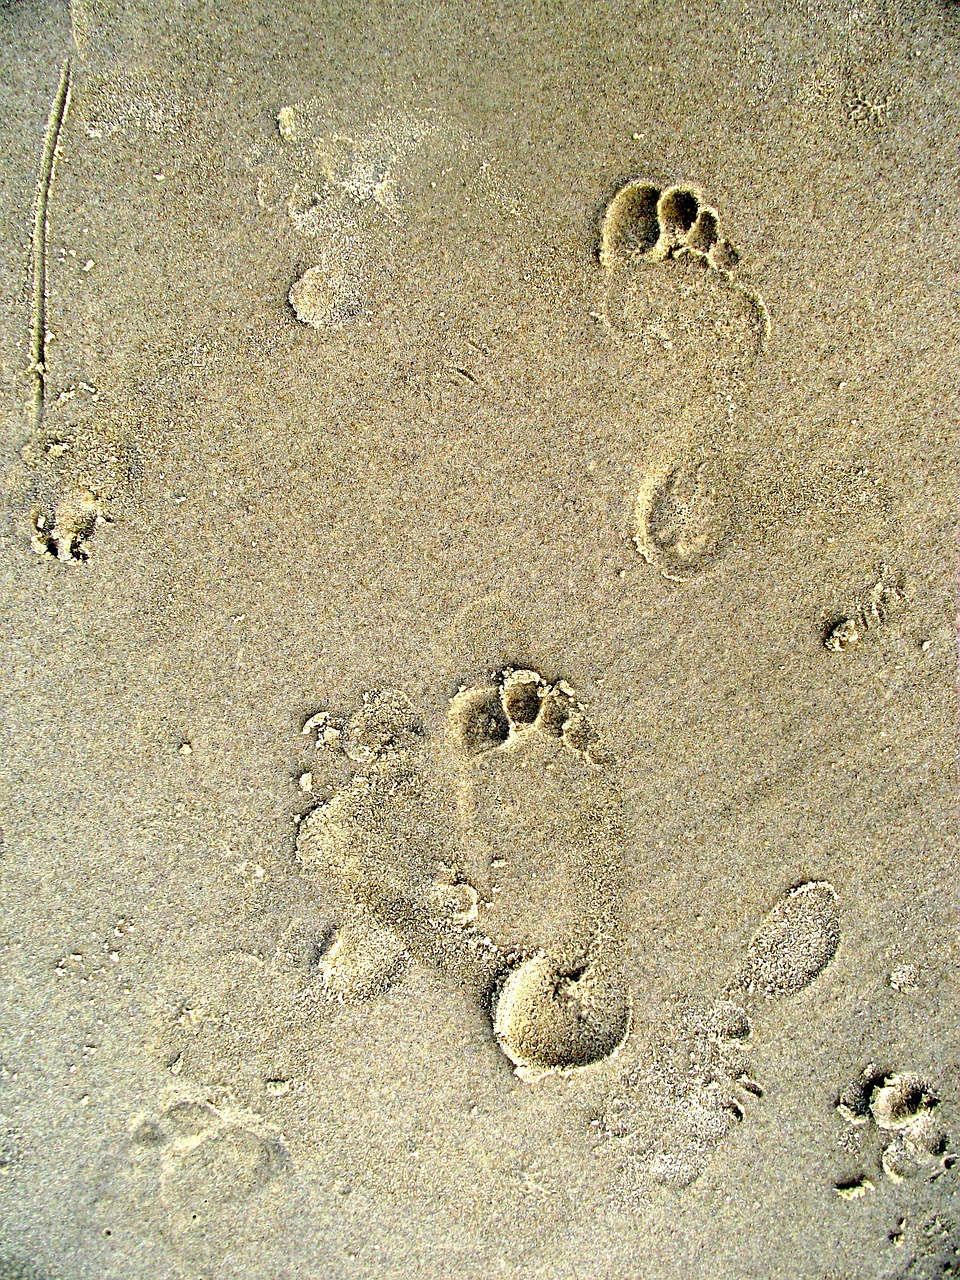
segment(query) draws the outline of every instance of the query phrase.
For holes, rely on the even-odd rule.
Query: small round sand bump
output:
[[[356,281],[349,276],[344,264],[335,257],[326,258],[320,265],[309,268],[294,284],[289,291],[288,299],[298,321],[317,330],[340,327],[357,312]]]
[[[304,274],[289,290],[289,300],[297,318],[301,323],[320,329],[330,322],[335,309],[336,286],[332,285],[327,270],[322,267],[314,267],[307,270]]]

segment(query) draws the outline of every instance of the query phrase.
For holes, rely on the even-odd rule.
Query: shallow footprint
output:
[[[508,669],[487,683],[462,689],[450,702],[449,733],[470,877],[480,890],[479,925],[497,948],[516,957],[503,977],[495,1000],[494,1027],[498,1042],[524,1080],[533,1081],[548,1073],[573,1071],[608,1058],[622,1045],[630,1027],[630,997],[619,965],[624,842],[619,797],[609,775],[612,762],[569,684],[546,682],[536,671]]]
[[[741,991],[747,997],[757,995],[767,999],[796,994],[810,984],[833,958],[840,941],[840,924],[837,892],[827,881],[810,881],[796,886],[783,896],[765,919],[751,941],[743,967],[731,987],[731,992]]]
[[[457,963],[460,946],[476,916],[477,892],[461,878],[456,847],[451,838],[456,822],[451,799],[436,774],[422,725],[405,695],[394,689],[366,694],[360,708],[345,718],[322,713],[308,719],[303,732],[317,734],[318,749],[338,752],[358,766],[348,781],[301,820],[297,841],[297,856],[323,883],[341,915],[337,928],[329,939],[318,966],[324,994],[336,1002],[367,999],[383,991],[402,973],[411,954],[432,963]]]
[[[669,580],[686,581],[711,568],[729,545],[735,533],[737,494],[729,471],[720,460],[692,456],[678,462],[665,464],[650,470],[640,486],[634,512],[634,542],[642,556]]]
[[[223,1211],[232,1206],[239,1213],[249,1212],[249,1201],[289,1165],[287,1153],[279,1138],[253,1122],[252,1114],[223,1111],[206,1102],[185,1099],[172,1104],[157,1118],[144,1117],[137,1122],[132,1132],[132,1153],[143,1160],[157,1159],[160,1199],[175,1233],[204,1232],[222,1222]]]
[[[683,1022],[651,1054],[628,1072],[606,1109],[605,1133],[622,1148],[626,1178],[635,1190],[650,1182],[686,1186],[699,1177],[711,1153],[730,1129],[743,1120],[752,1097],[762,1096],[762,1089],[750,1076],[745,1046],[751,1037],[756,1004],[798,994],[815,980],[832,959],[840,942],[838,898],[834,887],[825,881],[810,881],[790,889],[774,906],[755,933],[739,972],[714,1001],[707,1000],[687,1009]]]

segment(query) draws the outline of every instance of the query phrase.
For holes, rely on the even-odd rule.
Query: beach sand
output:
[[[0,1135],[0,1277],[45,1280],[385,1278],[936,1280],[960,1269],[956,700],[957,155],[960,6],[940,0],[766,3],[170,4],[23,0],[0,8],[3,430]]]

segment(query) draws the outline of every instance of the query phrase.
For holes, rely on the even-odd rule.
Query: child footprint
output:
[[[732,436],[738,407],[735,398],[738,386],[766,343],[770,323],[762,299],[735,279],[739,253],[721,232],[719,215],[692,188],[675,186],[664,190],[641,179],[622,185],[607,206],[601,223],[599,260],[604,272],[602,319],[626,352],[640,359],[647,382],[646,409],[658,417],[656,450],[646,461],[634,508],[634,540],[642,556],[671,580],[685,581],[710,568],[730,543],[736,531],[737,498],[733,460],[738,443]]]
[[[609,777],[609,759],[569,684],[549,684],[534,670],[506,670],[489,682],[463,689],[450,701],[449,732],[467,864],[480,891],[480,922],[495,947],[513,959],[501,977],[494,1004],[494,1032],[519,1077],[529,1083],[551,1073],[567,1073],[611,1057],[625,1041],[631,1022],[631,998],[620,967],[623,838],[619,799]]]
[[[648,1060],[635,1063],[606,1107],[605,1132],[622,1150],[628,1180],[637,1187],[649,1182],[686,1186],[695,1180],[705,1166],[710,1154],[732,1127],[743,1120],[750,1095],[762,1097],[762,1089],[750,1078],[745,1050],[757,1012],[772,1001],[794,995],[809,986],[833,958],[841,939],[836,889],[824,880],[800,884],[784,894],[757,929],[737,974],[714,1001],[705,1000],[687,1008],[683,1023],[652,1052]]]

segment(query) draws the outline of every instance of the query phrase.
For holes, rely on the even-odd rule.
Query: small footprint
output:
[[[681,1027],[665,1037],[648,1061],[638,1062],[628,1073],[606,1108],[605,1132],[621,1149],[628,1181],[637,1191],[649,1182],[686,1187],[703,1171],[712,1150],[734,1126],[743,1120],[751,1098],[762,1097],[763,1089],[750,1077],[747,1050],[757,1012],[772,1001],[797,994],[814,981],[832,959],[840,942],[838,899],[832,884],[811,880],[792,889],[781,898],[758,928],[736,975],[713,1002],[705,1001],[687,1010]]]
[[[25,526],[32,550],[42,557],[73,565],[84,565],[90,558],[95,535],[114,524],[114,512],[136,483],[140,457],[133,443],[118,436],[110,440],[94,417],[99,401],[92,395],[82,401],[72,400],[72,392],[47,400],[44,428],[21,448],[18,461],[7,476],[15,510]]]
[[[843,653],[857,645],[871,632],[875,633],[884,628],[898,615],[905,600],[904,583],[891,577],[889,567],[883,564],[874,583],[852,612],[831,621],[823,640],[824,647],[833,652]]]
[[[405,695],[390,689],[367,694],[360,709],[343,718],[322,712],[306,721],[303,732],[316,735],[318,750],[343,754],[356,768],[347,782],[300,821],[296,850],[301,863],[322,878],[339,905],[341,920],[318,964],[326,994],[336,1001],[364,1000],[387,989],[403,971],[411,955],[431,964],[453,959],[450,933],[473,925],[477,891],[461,877],[455,842],[456,817],[451,798],[438,778],[423,726]]]
[[[642,481],[637,497],[634,516],[634,542],[642,556],[668,579],[683,582],[709,569],[727,548],[736,531],[737,493],[728,471],[719,459],[693,456],[653,468]]]
[[[160,1198],[176,1232],[207,1228],[216,1222],[224,1206],[244,1206],[288,1165],[287,1153],[279,1138],[264,1131],[248,1113],[234,1115],[205,1101],[184,1099],[171,1104],[158,1118],[144,1117],[135,1124],[132,1134],[132,1150],[140,1160],[156,1160]]]

